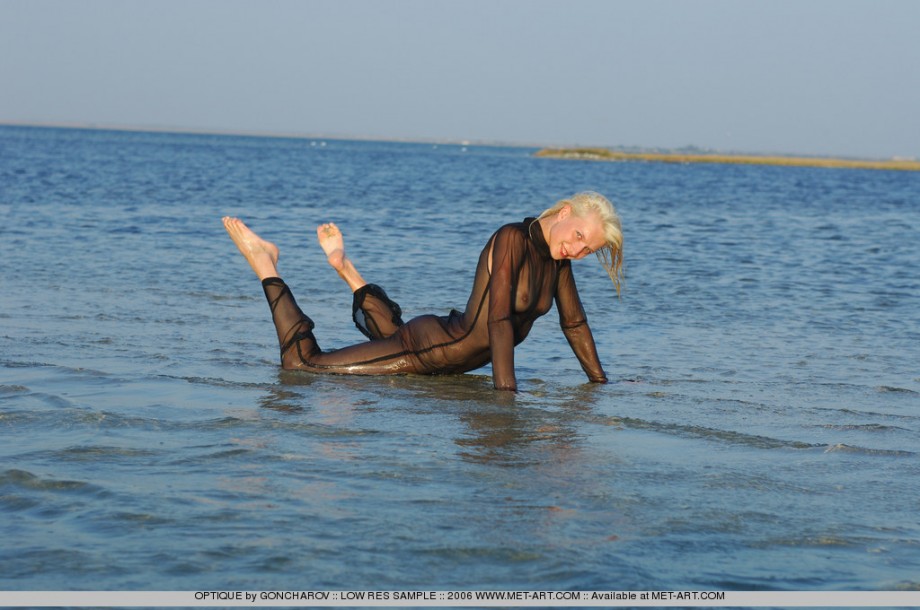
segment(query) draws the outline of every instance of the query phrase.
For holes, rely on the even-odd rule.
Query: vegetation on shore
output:
[[[623,152],[602,148],[544,148],[534,154],[538,157],[606,161],[638,161],[680,163],[707,163],[740,164],[841,168],[920,171],[920,161],[909,159],[871,160],[831,158],[759,155],[695,152],[689,153],[679,152]]]

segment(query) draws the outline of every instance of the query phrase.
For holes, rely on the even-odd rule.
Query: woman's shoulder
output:
[[[509,223],[502,226],[491,236],[486,246],[487,250],[498,248],[504,251],[519,251],[527,248],[527,228],[525,223]]]
[[[503,236],[507,237],[516,236],[524,237],[527,235],[528,225],[523,221],[519,222],[514,222],[503,225],[495,232],[495,236]]]

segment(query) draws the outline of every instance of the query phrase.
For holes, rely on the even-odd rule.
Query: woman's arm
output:
[[[507,226],[499,230],[494,237],[490,257],[490,264],[488,326],[494,387],[500,390],[516,390],[516,380],[514,368],[514,331],[512,323],[513,304],[517,278],[524,256],[525,248],[525,237],[513,227]]]
[[[570,261],[564,261],[560,269],[555,299],[560,318],[560,324],[564,334],[590,381],[594,382],[607,383],[607,378],[598,357],[595,344],[575,283]]]

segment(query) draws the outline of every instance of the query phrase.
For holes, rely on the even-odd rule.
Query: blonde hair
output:
[[[620,219],[612,203],[605,197],[597,192],[585,191],[561,200],[540,215],[539,219],[557,214],[566,205],[570,206],[573,213],[581,219],[594,213],[602,224],[605,240],[605,245],[596,251],[599,260],[613,282],[618,296],[620,295],[622,281],[624,272],[623,267],[623,238]]]

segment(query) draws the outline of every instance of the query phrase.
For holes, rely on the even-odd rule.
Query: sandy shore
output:
[[[552,158],[609,161],[637,161],[679,163],[707,163],[742,164],[839,168],[920,171],[920,161],[893,159],[889,160],[873,160],[809,157],[726,154],[634,153],[620,152],[602,148],[545,148],[536,152],[534,156]]]

